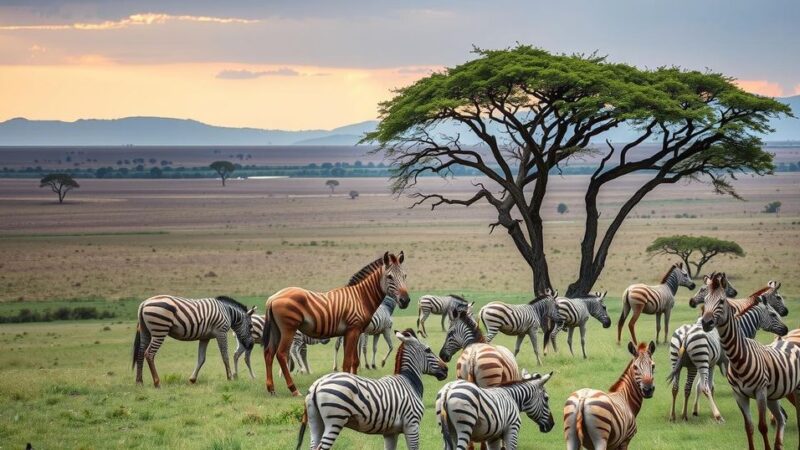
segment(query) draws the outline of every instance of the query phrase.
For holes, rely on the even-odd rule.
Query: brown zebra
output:
[[[695,284],[683,267],[683,263],[677,263],[672,266],[662,279],[660,284],[656,286],[651,286],[643,284],[633,284],[626,289],[622,297],[622,310],[620,319],[618,323],[618,336],[617,343],[620,344],[621,340],[622,329],[628,314],[634,311],[628,326],[634,343],[638,343],[635,331],[635,325],[641,313],[656,314],[656,327],[657,331],[655,342],[658,343],[661,330],[661,318],[663,313],[665,322],[664,333],[664,342],[666,343],[669,330],[669,323],[671,311],[674,305],[674,297],[680,285],[694,290]]]
[[[617,382],[610,388],[608,393],[596,389],[585,388],[572,393],[566,402],[564,409],[564,432],[567,450],[575,450],[583,447],[591,449],[627,449],[630,442],[637,432],[636,417],[640,411],[643,399],[652,397],[654,392],[653,376],[655,365],[652,358],[655,348],[655,343],[651,341],[649,345],[641,343],[637,347],[630,341],[627,348],[633,357]]]
[[[266,303],[266,323],[263,335],[267,390],[274,395],[274,385],[272,369],[273,360],[276,356],[288,387],[294,396],[300,396],[289,371],[287,353],[297,330],[313,338],[330,338],[336,336],[344,336],[344,354],[343,371],[356,374],[359,362],[357,348],[358,338],[386,296],[393,298],[403,310],[410,302],[406,286],[406,276],[401,265],[405,259],[402,251],[397,255],[387,253],[364,267],[351,278],[347,286],[320,293],[296,287],[285,288],[269,298]]]

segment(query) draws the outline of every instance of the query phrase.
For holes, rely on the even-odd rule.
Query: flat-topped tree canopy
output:
[[[553,54],[530,46],[520,45],[506,50],[475,50],[476,59],[431,75],[396,91],[396,96],[380,105],[380,125],[364,139],[379,144],[379,149],[392,163],[394,193],[409,193],[419,204],[468,206],[483,200],[497,208],[498,220],[490,226],[505,228],[533,272],[535,293],[551,286],[543,243],[541,209],[551,172],[573,157],[595,154],[600,158],[585,195],[586,221],[578,280],[570,285],[566,295],[587,295],[602,270],[610,244],[625,217],[646,194],[659,185],[686,178],[710,183],[717,193],[737,196],[729,180],[738,173],[768,174],[773,170],[772,155],[762,150],[759,135],[770,132],[769,119],[791,113],[789,107],[773,99],[744,92],[730,78],[715,72],[688,71],[674,66],[647,70],[620,63],[612,63],[602,56]],[[619,209],[598,244],[597,195],[605,184],[633,172],[651,175]],[[471,168],[490,180],[476,184],[476,193],[467,199],[416,190],[417,176],[432,174],[449,177],[456,167]],[[622,125],[636,133],[631,142],[611,143],[606,133]],[[464,144],[468,133],[480,146]],[[657,145],[643,148],[645,142]]]

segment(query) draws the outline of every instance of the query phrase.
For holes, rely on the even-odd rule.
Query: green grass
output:
[[[132,320],[3,325],[0,329],[0,406],[0,440],[5,448],[21,448],[29,441],[37,448],[198,448],[202,449],[295,448],[302,400],[290,397],[284,381],[276,376],[277,397],[266,396],[263,383],[264,370],[259,348],[254,351],[253,362],[257,380],[250,380],[245,371],[240,379],[228,382],[216,348],[213,344],[196,386],[187,383],[196,359],[196,344],[168,340],[156,358],[164,386],[154,390],[145,366],[145,386],[135,386],[130,361],[134,324]],[[617,347],[615,337],[619,308],[619,298],[608,298],[609,312],[615,325],[605,330],[595,320],[590,324],[587,346],[588,360],[568,355],[564,334],[560,338],[559,353],[546,356],[541,367],[536,367],[530,344],[526,341],[518,358],[520,366],[537,371],[555,371],[555,375],[547,385],[557,426],[548,434],[542,434],[534,424],[524,417],[520,448],[562,448],[563,442],[561,411],[568,394],[581,387],[607,388],[616,380],[629,359],[625,346]],[[724,449],[744,447],[742,420],[725,379],[717,375],[717,401],[727,422],[717,425],[710,418],[707,400],[701,399],[701,415],[687,423],[668,423],[671,393],[664,379],[669,368],[667,346],[661,344],[656,351],[656,392],[653,399],[646,400],[638,419],[639,431],[631,447],[655,449],[684,448]],[[443,383],[426,376],[424,401],[427,409],[422,428],[422,449],[441,448],[441,437],[433,419],[433,398]],[[331,371],[333,346],[311,346],[309,358],[314,374],[295,377],[296,384],[304,391],[319,375]],[[383,444],[381,436],[364,436],[346,429],[337,442],[337,448],[360,449],[381,449]],[[697,312],[686,305],[687,291],[681,290],[670,328],[693,320]],[[429,344],[437,353],[444,337],[436,316],[428,319]],[[397,329],[415,326],[416,302],[406,310],[399,310],[395,321]],[[641,340],[653,338],[654,316],[643,316],[637,329]],[[787,433],[787,447],[795,446],[798,439],[793,410],[788,407],[790,418]],[[467,292],[463,293],[480,304],[503,296],[498,294]],[[384,369],[360,372],[371,377],[388,374],[391,364]],[[501,335],[496,343],[512,347],[514,339]],[[786,322],[796,325],[798,314],[794,310]],[[577,334],[575,351],[580,352]],[[759,335],[764,342],[772,336]]]

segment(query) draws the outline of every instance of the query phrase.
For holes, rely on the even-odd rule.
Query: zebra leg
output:
[[[567,336],[567,341],[571,356],[575,357],[574,356],[573,348],[572,344],[573,342],[573,338],[574,328],[569,328]]]
[[[530,332],[528,334],[530,338],[536,358],[537,362],[538,365],[541,366],[541,361],[538,349],[537,336],[537,330],[533,328],[532,329],[528,331]]]
[[[231,380],[231,374],[229,362],[228,351],[227,337],[227,333],[222,333],[216,337],[217,342],[224,365],[225,366],[226,376],[228,380]]]
[[[324,424],[320,412],[317,408],[315,399],[306,402],[308,422],[310,433],[310,449],[315,450],[318,446],[321,440],[324,429]]]
[[[509,424],[508,428],[504,431],[502,440],[499,439],[493,442],[489,443],[489,448],[492,449],[492,445],[493,443],[497,446],[494,448],[500,449],[505,442],[504,450],[516,450],[517,448],[518,434],[521,423],[520,419],[518,417],[513,423]]]
[[[719,423],[724,423],[725,421],[720,412],[715,402],[714,397],[714,390],[713,388],[714,384],[713,380],[714,376],[713,367],[709,367],[708,372],[708,381],[705,388],[705,394],[708,398],[712,409],[712,413],[715,420]]]
[[[419,436],[420,428],[419,423],[413,422],[406,425],[403,432],[408,450],[419,450]],[[396,445],[397,441],[397,435],[395,435],[394,445]],[[388,446],[384,448],[387,450],[393,450],[393,448],[390,449]]]
[[[679,389],[680,378],[680,374],[682,370],[679,369],[675,374],[674,378],[672,380],[672,401],[670,417],[670,421],[674,422],[676,419],[675,409],[677,396]],[[673,362],[673,367],[678,362]]]
[[[196,382],[199,372],[205,361],[206,357],[206,352],[209,341],[208,339],[204,339],[199,341],[198,348],[198,358],[196,367],[192,373],[189,379],[190,383],[194,384]]]
[[[255,379],[255,378],[251,364],[251,359],[250,361],[252,349],[246,351],[244,356],[245,360],[251,379]]]
[[[587,360],[587,356],[585,350],[585,340],[586,328],[586,324],[585,322],[579,325],[580,329],[580,333],[581,343],[583,358]]]
[[[277,347],[275,354],[287,384],[287,385],[293,396],[299,396],[301,395],[294,384],[289,367],[288,368],[287,354],[292,344],[294,333],[289,333],[284,331],[281,335],[281,339]]]
[[[310,367],[307,356],[308,352],[308,345],[303,345],[299,351],[299,358],[297,362],[300,367],[300,370],[307,374],[310,374]]]
[[[518,335],[516,338],[516,342],[515,346],[514,355],[515,357],[519,353],[522,343],[525,337],[525,335]]]
[[[159,388],[160,386],[160,380],[155,364],[155,357],[166,336],[156,336],[151,338],[150,342],[145,352],[145,358],[147,361],[150,370],[154,385],[154,387]]]
[[[682,418],[684,421],[688,421],[688,405],[692,390],[693,390],[694,382],[697,372],[696,368],[690,365],[687,369],[687,378],[686,383],[684,389],[684,400],[682,414]]]
[[[629,330],[631,334],[632,340],[635,345],[638,345],[638,341],[636,337],[635,326],[642,311],[643,306],[639,305],[640,306],[633,307],[633,314],[628,324]]]
[[[336,340],[334,347],[333,371],[336,372],[338,371],[338,355],[339,349],[342,343],[343,337],[339,336]]]
[[[656,317],[656,334],[655,343],[657,344],[660,342],[659,339],[661,332],[661,325],[662,313],[658,311],[655,315]]]
[[[441,325],[442,331],[446,331],[445,324],[445,319],[447,316],[447,315],[444,311],[441,315]]]
[[[382,367],[384,367],[387,360],[391,354],[393,350],[393,345],[392,332],[391,328],[386,328],[383,332],[383,336],[388,346],[388,350],[386,355],[382,361]]]
[[[767,400],[767,406],[776,420],[776,432],[774,446],[776,450],[783,448],[783,443],[786,419],[780,405],[780,400]]]
[[[367,361],[365,368],[370,370],[369,362],[367,352],[367,344],[368,336],[363,333],[359,335],[358,342],[358,348],[357,353],[360,359],[362,354],[365,361]]]
[[[734,395],[737,405],[739,408],[744,420],[744,425],[748,441],[748,446],[749,450],[755,450],[753,439],[753,431],[754,431],[750,409],[749,407],[750,399],[746,396],[739,394],[734,391]]]
[[[359,364],[358,345],[358,341],[360,333],[360,330],[356,328],[351,328],[346,331],[344,338],[344,358],[342,370],[348,373],[357,374]]]
[[[503,440],[501,439],[494,439],[496,440],[486,442],[486,446],[488,450],[494,450],[509,449],[511,448],[507,446],[505,447],[502,446]]]
[[[378,341],[380,337],[381,336],[377,334],[373,336],[372,359],[372,369],[377,369],[376,358],[378,347]]]
[[[617,344],[620,345],[621,341],[622,328],[623,328],[626,319],[631,309],[628,299],[627,291],[623,294],[622,305],[622,309],[620,318],[618,322]]]
[[[238,379],[238,361],[242,354],[245,353],[245,349],[239,342],[233,356],[233,367],[234,367],[232,375],[233,379]]]
[[[766,419],[767,401],[766,391],[762,390],[756,393],[756,404],[758,412],[758,429],[762,437],[765,450],[770,450],[770,443],[768,433],[769,431]],[[778,412],[781,417],[781,420],[785,420],[779,410]]]
[[[384,450],[396,450],[397,446],[398,438],[398,434],[392,434],[390,435],[384,435]]]
[[[142,376],[144,360],[146,351],[151,341],[151,335],[146,328],[146,326],[142,326],[140,332],[140,340],[138,352],[136,360],[136,384],[143,384],[143,378]]]
[[[337,416],[339,417],[327,417],[323,419],[324,425],[324,429],[320,440],[316,449],[319,450],[328,450],[332,448],[336,440],[350,417]]]
[[[671,313],[671,308],[665,311],[664,316],[664,343],[667,343],[667,335],[669,328],[670,330],[669,325]]]

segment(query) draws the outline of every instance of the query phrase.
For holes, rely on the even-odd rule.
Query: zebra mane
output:
[[[767,292],[772,288],[768,286],[767,286],[765,287],[764,287],[751,294],[748,298],[754,298],[766,293]]]
[[[364,280],[373,273],[379,268],[383,266],[383,258],[381,257],[368,264],[365,266],[351,277],[347,285],[348,286],[353,286],[359,283]]]
[[[466,302],[466,300],[463,296],[454,294],[448,294],[448,296],[456,299],[463,302]]]
[[[609,392],[617,392],[621,386],[625,383],[626,378],[625,374],[627,374],[636,358],[630,360],[622,374],[614,384],[610,387]]]
[[[400,373],[401,368],[402,364],[402,360],[404,356],[405,350],[405,342],[401,342],[396,353],[394,374],[396,375]],[[416,339],[417,337],[415,332],[410,328],[408,328],[402,332],[408,334],[409,334]]]
[[[550,295],[546,294],[540,294],[528,303],[529,304],[531,305],[550,297]]]
[[[481,329],[480,330],[480,325],[477,320],[476,320],[464,311],[461,311],[458,317],[463,321],[471,328],[475,330],[476,336],[476,342],[486,343],[486,340]]]
[[[216,300],[234,307],[246,312],[248,309],[245,305],[228,296],[218,296],[217,295]]]
[[[675,263],[670,268],[665,274],[662,278],[660,284],[665,284],[673,271],[678,265],[679,264]]]

